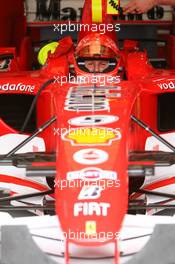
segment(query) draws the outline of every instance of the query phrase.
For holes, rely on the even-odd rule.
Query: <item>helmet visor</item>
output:
[[[107,73],[112,71],[116,68],[117,64],[117,60],[116,59],[108,58],[100,58],[82,57],[77,59],[77,64],[81,70],[86,71],[84,72],[95,73]]]

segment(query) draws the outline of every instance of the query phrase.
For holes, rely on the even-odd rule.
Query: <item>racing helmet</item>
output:
[[[93,33],[86,36],[82,39],[81,40],[77,46],[76,51],[76,55],[77,63],[80,69],[84,71],[89,72],[88,68],[86,67],[86,63],[87,61],[104,62],[108,62],[108,67],[104,68],[103,73],[105,72],[109,72],[115,69],[117,65],[118,62],[119,50],[116,44],[112,39],[107,36],[103,35],[99,33]]]

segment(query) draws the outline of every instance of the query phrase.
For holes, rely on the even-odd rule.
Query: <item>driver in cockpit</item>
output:
[[[77,63],[80,69],[86,72],[93,73],[107,73],[112,71],[116,68],[118,64],[119,54],[118,49],[115,42],[104,37],[97,33],[90,36],[88,36],[81,40],[78,45],[76,51]]]
[[[105,71],[109,66],[109,61],[107,60],[108,61],[100,60],[94,59],[96,60],[86,60],[85,63],[85,68],[88,69],[89,72],[98,72],[100,73]]]

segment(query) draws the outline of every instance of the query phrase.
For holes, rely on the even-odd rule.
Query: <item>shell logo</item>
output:
[[[83,145],[81,146],[88,145],[111,145],[112,143],[112,141],[119,140],[121,139],[121,134],[120,129],[105,128],[97,127],[91,128],[87,127],[83,127],[83,128],[70,129],[69,131],[62,135],[63,140],[70,141],[72,145]]]

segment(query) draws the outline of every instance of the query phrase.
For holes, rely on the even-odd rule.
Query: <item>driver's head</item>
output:
[[[101,73],[106,71],[105,70],[109,67],[109,61],[99,60],[89,60],[91,59],[85,61],[85,68],[90,72],[97,72]]]
[[[78,45],[76,51],[76,55],[79,63],[78,63],[81,68],[86,71],[96,73],[108,72],[108,67],[110,70],[110,63],[112,59],[114,65],[115,60],[115,67],[117,63],[118,49],[115,42],[111,39],[106,36],[102,35],[98,33],[88,35],[81,40]]]

